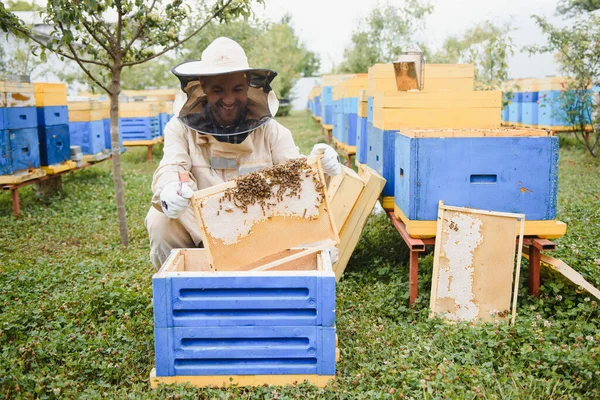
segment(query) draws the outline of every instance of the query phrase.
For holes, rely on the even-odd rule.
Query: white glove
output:
[[[193,193],[192,187],[185,183],[182,184],[178,182],[171,182],[164,186],[160,194],[161,205],[163,212],[168,218],[177,219],[185,210],[188,206]],[[181,186],[181,193],[178,193],[180,189]]]
[[[339,157],[335,149],[328,145],[323,143],[319,143],[314,146],[309,156],[314,156],[318,155],[323,154],[322,162],[323,172],[327,175],[332,176],[337,175],[341,173],[341,167]]]

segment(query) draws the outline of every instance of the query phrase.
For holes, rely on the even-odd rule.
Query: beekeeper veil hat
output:
[[[183,92],[188,96],[179,113],[179,118],[184,125],[200,133],[212,135],[221,140],[227,140],[227,137],[247,133],[265,124],[276,114],[279,103],[270,85],[277,73],[268,69],[250,68],[244,51],[238,43],[226,37],[221,37],[214,40],[203,52],[200,61],[188,61],[175,66],[171,71],[180,81]],[[201,82],[202,77],[226,74],[240,72],[245,73],[249,84],[247,105],[240,115],[240,120],[231,126],[225,127],[219,126],[214,120],[210,112],[207,102],[207,96],[203,89]]]

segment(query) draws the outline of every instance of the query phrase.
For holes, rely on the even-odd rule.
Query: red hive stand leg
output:
[[[147,161],[150,162],[152,161],[152,145],[148,145],[147,148]]]
[[[18,188],[12,188],[11,191],[12,200],[13,212],[14,216],[16,217],[20,215],[20,203],[19,199]]]

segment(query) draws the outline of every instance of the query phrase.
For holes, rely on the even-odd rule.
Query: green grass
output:
[[[499,398],[600,398],[600,332],[596,300],[559,277],[544,270],[541,299],[528,297],[526,287],[527,265],[523,266],[517,326],[450,324],[428,318],[432,255],[422,259],[419,278],[419,298],[416,306],[409,310],[407,252],[398,235],[384,216],[372,216],[342,281],[338,284],[337,324],[341,353],[337,380],[324,390],[306,384],[290,387],[199,389],[182,386],[149,390],[148,377],[154,362],[151,281],[153,270],[148,258],[148,241],[143,219],[149,207],[151,177],[161,154],[156,148],[152,164],[145,161],[145,149],[135,148],[125,152],[123,165],[131,246],[125,250],[119,246],[109,162],[64,177],[64,191],[50,199],[38,199],[32,186],[21,189],[22,217],[13,218],[9,192],[0,194],[0,398],[266,398]],[[557,256],[582,273],[591,282],[600,287],[600,161],[591,158],[569,138],[562,139],[558,217],[569,224],[568,235],[558,241]],[[307,154],[315,143],[323,140],[317,125],[304,111],[279,120],[293,132],[302,151]]]

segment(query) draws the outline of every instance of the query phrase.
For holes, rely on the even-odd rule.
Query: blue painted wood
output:
[[[518,103],[524,102],[523,101],[523,92],[514,92],[513,97],[513,102]]]
[[[314,115],[317,117],[321,117],[322,113],[321,96],[316,96],[313,98],[314,106]]]
[[[69,127],[68,122],[67,124],[46,126],[38,126],[40,160],[42,166],[47,166],[59,164],[70,159],[70,144],[71,146]]]
[[[358,117],[356,113],[344,114],[345,118],[344,129],[343,142],[351,146],[356,146],[357,142],[357,119]]]
[[[301,325],[333,326],[335,322],[335,278],[333,274],[322,275],[286,276],[250,276],[236,275],[192,277],[170,277],[153,279],[153,289],[155,316],[155,326],[160,328],[191,326],[199,327],[214,326],[261,326],[276,325],[280,326]]]
[[[539,105],[535,102],[528,102],[526,103],[522,103],[522,120],[523,124],[533,127],[538,126],[538,117]]]
[[[395,151],[394,149],[395,137],[398,131],[383,130],[376,127],[371,127],[371,136],[368,137],[369,150],[373,152],[371,159],[367,158],[368,165],[377,171],[382,177],[386,179],[386,183],[381,194],[384,196],[394,196],[394,167]],[[371,142],[371,138],[373,138],[373,142]]]
[[[8,129],[7,124],[7,111],[5,107],[0,107],[0,130],[6,130]]]
[[[558,159],[559,137],[503,137],[463,138],[411,138],[398,134],[395,143],[395,203],[410,220],[435,220],[440,199],[449,205],[507,212],[525,213],[528,220],[550,220],[556,218],[556,207],[558,172]]]
[[[327,125],[333,125],[334,118],[333,117],[333,105],[323,105],[322,110],[322,124]]]
[[[368,122],[373,123],[373,113],[374,101],[373,97],[368,97],[368,114],[367,119],[368,117]]]
[[[502,122],[507,122],[509,121],[509,117],[510,109],[509,105],[506,105],[502,110]]]
[[[78,122],[69,122],[69,126],[71,146],[81,146],[82,153],[90,155],[99,153],[106,149],[106,135],[104,125],[104,120],[96,120],[98,121]]]
[[[336,329],[313,326],[278,326],[256,327],[181,328],[155,328],[155,355],[157,376],[224,375],[312,374],[323,375],[335,375],[335,360],[336,350],[335,339]]]
[[[522,102],[524,103],[537,102],[538,100],[539,92],[523,92],[522,95]]]
[[[333,108],[333,127],[332,134],[335,139],[343,143],[344,129],[344,122],[343,103],[343,99],[339,99],[334,101]]]
[[[513,123],[514,123],[518,122],[519,116],[518,117],[519,109],[519,104],[512,101],[509,106],[509,113],[508,122]]]
[[[119,118],[119,130],[124,141],[125,140],[150,140],[160,136],[159,118],[158,117],[134,118]]]
[[[69,123],[68,110],[68,106],[51,106],[47,107],[37,107],[37,112],[38,126],[46,126],[61,125],[65,125]]]
[[[344,108],[343,112],[346,114],[357,114],[358,112],[358,98],[356,97],[347,97],[349,98],[344,98]]]
[[[383,138],[380,132],[376,132],[371,121],[367,121],[367,165],[377,171],[382,170],[382,160],[381,156],[383,147]]]
[[[38,124],[36,107],[7,107],[6,110],[6,129],[16,129],[33,128],[37,128]]]
[[[367,164],[367,117],[357,117],[357,136],[356,159],[360,164]]]
[[[2,175],[12,174],[17,172],[40,167],[40,155],[38,141],[38,134],[37,127],[33,128],[27,128],[11,130],[0,130],[0,171]]]

